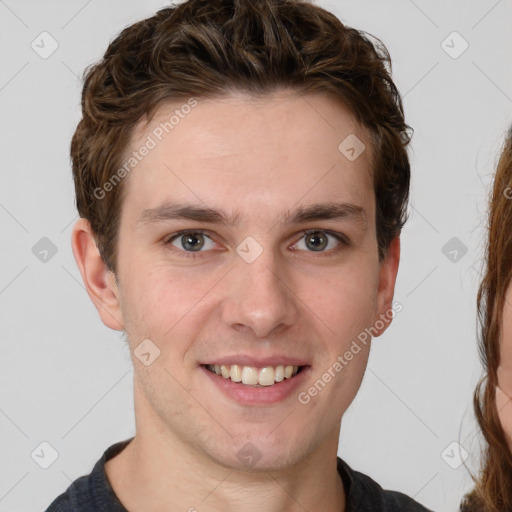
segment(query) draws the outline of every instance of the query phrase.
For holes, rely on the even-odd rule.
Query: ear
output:
[[[394,313],[393,304],[394,289],[399,265],[400,255],[400,238],[396,237],[392,241],[389,246],[384,260],[380,263],[379,283],[377,297],[376,317],[374,321],[374,328],[376,332],[375,337],[382,335],[390,324],[392,320],[391,312]],[[384,317],[388,320],[386,322],[381,319]],[[378,327],[382,324],[385,324],[381,327]]]
[[[114,273],[108,270],[98,250],[89,221],[81,217],[74,225],[71,240],[73,253],[87,292],[98,312],[103,323],[108,327],[115,330],[124,330],[119,299],[119,291],[115,279]]]

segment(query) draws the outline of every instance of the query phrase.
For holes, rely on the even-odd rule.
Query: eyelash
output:
[[[315,229],[310,229],[302,232],[302,239],[308,235],[316,233],[323,233],[332,236],[340,243],[340,247],[326,251],[318,251],[317,255],[328,256],[331,254],[339,252],[343,248],[351,245],[350,239],[340,233],[333,232],[329,230]],[[213,239],[208,235],[206,231],[196,230],[183,230],[172,235],[165,241],[165,245],[170,245],[175,240],[184,235],[191,234],[201,234],[206,236],[211,239]],[[184,257],[195,258],[201,257],[200,255],[202,251],[188,251],[176,249],[179,253],[183,253]],[[307,251],[313,253],[315,251]]]

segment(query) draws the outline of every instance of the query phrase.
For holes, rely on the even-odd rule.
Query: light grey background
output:
[[[404,307],[387,332],[373,343],[368,369],[360,392],[344,418],[339,452],[352,466],[376,479],[384,487],[403,491],[436,511],[453,511],[472,484],[464,464],[456,469],[459,455],[449,444],[459,441],[469,455],[466,465],[477,467],[480,443],[472,411],[472,392],[481,373],[476,350],[475,297],[480,277],[485,225],[486,197],[504,132],[511,121],[512,85],[511,0],[414,0],[339,0],[317,3],[335,12],[344,22],[382,38],[392,55],[395,81],[403,95],[407,121],[415,130],[411,153],[413,179],[410,218],[402,237],[402,256],[395,297]],[[81,71],[102,56],[110,40],[124,27],[167,4],[157,0],[22,1],[0,0],[0,173],[0,221],[1,225],[0,282],[1,342],[0,383],[0,512],[40,512],[76,478],[87,473],[109,445],[134,435],[131,358],[120,335],[103,327],[84,289],[70,249],[71,226],[76,217],[68,149],[78,119]],[[56,51],[44,60],[30,46],[45,30],[59,43]],[[31,250],[42,237],[47,237],[56,245],[57,253],[42,263]],[[58,459],[46,470],[33,452],[41,453],[41,442],[48,442],[58,453]],[[441,250],[452,237],[458,237],[457,261],[451,261]],[[466,40],[470,47],[455,59]],[[46,458],[51,451],[43,445]]]

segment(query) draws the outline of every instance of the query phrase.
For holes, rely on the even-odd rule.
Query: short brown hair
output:
[[[154,16],[125,28],[110,44],[102,60],[85,70],[82,97],[82,117],[72,138],[71,151],[77,206],[80,216],[89,220],[100,252],[108,268],[116,272],[116,242],[124,187],[122,182],[99,199],[96,191],[109,181],[122,164],[135,125],[144,118],[151,119],[158,106],[164,101],[222,96],[238,91],[258,97],[283,89],[291,89],[300,93],[319,92],[334,93],[369,132],[374,156],[373,168],[379,259],[383,258],[392,239],[399,235],[405,221],[410,179],[410,166],[406,148],[413,130],[405,124],[401,97],[391,78],[391,62],[386,46],[377,38],[373,44],[366,33],[346,26],[333,14],[306,1],[294,0],[189,0],[184,3],[159,10]]]
[[[498,369],[500,362],[500,341],[503,319],[503,312],[507,290],[512,281],[512,232],[510,228],[512,224],[512,127],[505,141],[499,160],[489,203],[488,236],[486,243],[485,259],[486,267],[484,276],[479,288],[477,301],[480,330],[479,337],[479,354],[484,367],[484,375],[476,387],[473,398],[473,404],[476,417],[486,443],[479,476],[473,478],[476,484],[475,489],[463,499],[460,510],[464,512],[499,512],[512,511],[512,458],[498,414],[495,400],[498,381]]]

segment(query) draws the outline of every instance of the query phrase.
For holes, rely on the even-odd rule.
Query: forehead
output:
[[[175,199],[185,202],[202,203],[215,208],[228,208],[232,211],[243,211],[275,213],[279,205],[284,212],[297,203],[306,204],[322,201],[345,202],[363,206],[367,210],[373,210],[372,154],[367,132],[340,101],[326,94],[308,94],[303,96],[282,92],[259,99],[241,95],[167,103],[160,106],[149,124],[141,122],[134,131],[126,157],[147,147],[129,175],[123,208],[141,211]]]

